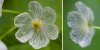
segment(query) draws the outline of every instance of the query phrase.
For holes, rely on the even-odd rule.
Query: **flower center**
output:
[[[36,18],[33,22],[32,20],[32,26],[36,32],[40,31],[40,30],[43,26],[43,25],[42,21],[41,21],[37,19]]]

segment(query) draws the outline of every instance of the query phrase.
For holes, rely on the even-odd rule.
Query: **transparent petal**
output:
[[[0,50],[7,50],[7,46],[1,41],[0,42]]]
[[[2,15],[2,7],[4,0],[0,0],[0,18]]]
[[[37,1],[31,1],[29,4],[29,12],[35,17],[40,17],[38,16],[42,13],[42,9],[43,9],[41,4]]]
[[[19,28],[19,29],[16,33],[15,35],[18,40],[23,43],[26,43],[31,37],[32,39],[33,33],[34,35],[34,30],[31,28]]]
[[[92,39],[94,35],[95,30],[93,29],[95,28],[91,28],[88,33],[80,43],[79,41],[79,45],[84,48],[85,47],[89,46],[91,43]]]
[[[87,20],[90,20],[88,21],[93,22],[94,18],[94,15],[91,9],[81,2],[80,1],[76,3],[76,6],[78,10],[79,11],[83,14],[86,19],[87,17]]]
[[[53,40],[57,39],[59,32],[59,31],[57,26],[53,24],[47,24],[49,25],[46,24],[42,29],[45,33],[45,34],[49,39]]]
[[[83,16],[80,12],[74,11],[70,12],[69,11],[67,19],[68,23],[68,27],[69,26],[72,28],[78,27],[88,24],[88,22]]]
[[[56,20],[56,14],[55,10],[49,7],[45,7],[43,10],[43,13],[40,18],[41,18],[41,20],[45,23],[49,23],[47,24],[54,23]]]
[[[31,39],[30,38],[29,43],[33,48],[38,49],[43,48],[41,47],[46,47],[49,42],[49,41],[48,37],[44,35],[42,31],[38,31],[40,32],[35,32],[35,33]]]
[[[25,12],[21,14],[16,16],[14,19],[14,24],[18,27],[22,27],[31,26],[32,17],[26,12]]]
[[[72,29],[72,31],[70,32],[70,36],[73,42],[74,41],[76,43],[78,43],[83,40],[84,37],[86,33],[85,32],[82,28],[76,28]]]

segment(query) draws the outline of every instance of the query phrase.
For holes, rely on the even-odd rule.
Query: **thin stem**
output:
[[[92,26],[93,28],[100,29],[100,27],[96,26]]]
[[[15,26],[13,27],[6,32],[1,36],[0,35],[0,40],[4,38],[5,36],[9,34],[14,30],[17,28]]]
[[[9,10],[3,9],[2,12],[10,13],[19,14],[22,12],[11,10]]]

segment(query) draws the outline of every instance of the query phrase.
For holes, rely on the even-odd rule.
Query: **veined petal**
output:
[[[88,22],[83,16],[80,12],[76,11],[71,11],[73,12],[69,12],[68,15],[67,19],[68,23],[68,27],[69,26],[72,28],[83,26],[87,24],[88,26]]]
[[[72,29],[72,31],[70,32],[70,36],[73,42],[74,41],[76,43],[78,43],[83,40],[84,37],[86,33],[82,28],[76,28]]]
[[[16,33],[15,35],[18,40],[23,43],[26,43],[31,37],[32,39],[33,33],[34,35],[34,30],[31,28],[19,28],[19,29]]]
[[[31,39],[30,38],[29,43],[33,48],[38,49],[43,48],[41,47],[46,47],[49,42],[49,41],[48,37],[44,35],[42,31],[38,31],[40,32],[35,32],[35,33]]]
[[[55,10],[49,7],[45,7],[43,10],[43,13],[40,18],[41,18],[41,20],[45,23],[49,23],[47,24],[51,23],[54,23],[56,20],[56,14]]]
[[[4,0],[0,0],[0,18],[2,15],[2,7]]]
[[[91,28],[84,38],[80,43],[79,41],[79,45],[84,48],[85,47],[89,46],[91,43],[92,37],[94,36],[94,32],[95,32],[94,28]]]
[[[76,4],[76,7],[78,10],[79,11],[83,14],[85,18],[87,18],[88,21],[93,22],[94,19],[94,15],[91,9],[81,2],[79,0]]]
[[[42,12],[42,8],[43,9],[41,4],[37,1],[31,1],[29,4],[29,12],[35,17],[39,17]]]
[[[31,26],[32,17],[26,12],[25,12],[21,14],[16,16],[14,19],[14,24],[18,27],[26,27]]]
[[[45,34],[49,39],[53,40],[57,39],[59,32],[58,27],[56,25],[52,24],[46,24],[42,29],[45,33]]]
[[[7,50],[7,46],[1,41],[0,42],[0,50]]]

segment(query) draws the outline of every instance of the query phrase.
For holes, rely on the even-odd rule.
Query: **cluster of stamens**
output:
[[[43,26],[43,24],[41,20],[37,19],[36,18],[33,22],[32,20],[32,27],[34,28],[35,32],[41,31],[40,30]]]

